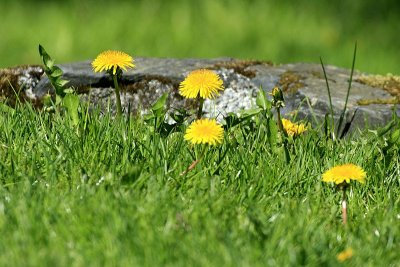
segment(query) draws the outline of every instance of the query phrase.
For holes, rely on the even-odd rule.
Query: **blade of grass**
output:
[[[358,109],[356,109],[353,114],[349,122],[346,122],[345,126],[344,124],[343,132],[342,130],[340,137],[338,138],[342,139],[349,131],[352,123],[353,122]]]
[[[343,109],[340,115],[337,131],[337,135],[339,136],[339,134],[343,121],[346,111],[347,105],[352,83],[352,81],[354,70],[356,58],[357,46],[357,41],[355,44],[353,56],[352,66],[351,71],[350,78],[348,86],[347,95],[346,94],[345,104]],[[341,133],[340,136],[344,136],[345,134]]]
[[[334,128],[335,130],[334,123],[333,107],[332,103],[330,89],[328,80],[324,65],[323,60],[322,62],[322,57],[320,57],[320,62],[323,70],[324,76],[326,83],[328,94],[330,107],[331,117],[331,123],[332,127],[331,132],[333,141],[335,139]]]

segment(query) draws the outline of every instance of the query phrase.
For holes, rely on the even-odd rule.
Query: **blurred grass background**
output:
[[[65,0],[61,1],[39,0],[1,0],[0,5],[0,68],[23,64],[40,63],[37,48],[39,43],[45,47],[53,58],[59,63],[92,59],[100,52],[107,49],[120,49],[134,56],[165,57],[230,57],[271,60],[276,63],[303,62],[319,62],[319,56],[323,57],[325,63],[350,68],[354,44],[358,42],[358,54],[356,68],[362,71],[374,73],[400,73],[400,15],[400,2],[396,0],[378,1],[367,0],[337,1],[299,0],[295,1],[283,0],[276,1],[256,0],[239,1],[229,0],[216,1],[212,0],[193,1],[175,0],[164,1],[158,0],[137,1],[133,0],[105,1]]]

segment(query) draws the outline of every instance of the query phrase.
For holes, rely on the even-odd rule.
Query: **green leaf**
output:
[[[390,139],[387,141],[390,142],[392,144],[400,144],[400,129],[396,129],[398,130],[393,131],[390,136]]]
[[[244,110],[240,112],[240,118],[243,119],[247,119],[256,115],[260,113],[263,109],[261,108],[253,108],[255,109],[250,109]]]
[[[143,119],[146,123],[150,123],[154,121],[155,116],[153,114],[149,113],[144,115],[143,114]]]
[[[256,102],[257,106],[264,110],[271,110],[272,106],[271,102],[268,100],[266,94],[265,96],[265,92],[261,87],[257,95]]]
[[[381,137],[391,130],[396,124],[397,123],[395,119],[394,119],[390,121],[387,125],[383,127],[378,129],[377,132],[377,136],[380,137]]]
[[[274,148],[277,146],[278,140],[278,126],[275,121],[271,118],[268,118],[267,129],[267,134],[269,142],[271,147]]]
[[[65,87],[64,86],[68,83],[70,82],[67,80],[59,79],[55,82],[55,86],[59,88]]]
[[[69,81],[61,79],[63,72],[59,67],[55,66],[54,67],[54,62],[51,58],[47,53],[43,47],[39,44],[39,53],[42,58],[43,62],[45,66],[45,72],[48,77],[48,78],[55,90],[57,96],[61,97],[61,98],[65,96],[65,93],[63,89]],[[56,100],[56,105],[62,101],[57,102]]]
[[[189,114],[188,114],[187,110],[183,108],[178,108],[180,109],[174,109],[176,110],[172,113],[170,115],[173,120],[179,124],[181,124],[191,115]]]
[[[44,106],[49,107],[53,105],[53,100],[52,102],[51,96],[50,94],[46,94],[43,98],[43,102]]]
[[[51,69],[51,71],[50,76],[56,78],[61,77],[63,73],[63,72],[59,67],[55,66]]]
[[[228,116],[224,116],[225,126],[224,124],[224,129],[226,130],[237,125],[241,123],[242,121],[235,113],[231,112],[230,112],[226,115]]]
[[[71,87],[65,89],[62,91],[66,94],[70,94],[75,93],[75,90]]]
[[[166,92],[152,105],[151,109],[153,114],[157,117],[162,117],[165,112],[165,105],[168,95],[168,93]]]
[[[56,99],[55,104],[57,107],[60,103],[61,104],[62,101],[62,97],[60,95],[56,95]]]
[[[44,48],[39,44],[39,53],[42,58],[42,60],[46,68],[46,69],[51,70],[53,68],[54,62],[51,58],[50,55],[48,55]]]
[[[71,119],[73,125],[75,126],[79,124],[79,112],[78,114],[79,101],[80,101],[78,96],[74,94],[66,94],[63,100],[63,103],[68,112],[69,115]]]

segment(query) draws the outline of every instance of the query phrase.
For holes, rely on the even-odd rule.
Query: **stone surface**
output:
[[[284,91],[286,106],[284,112],[286,116],[294,115],[301,119],[307,120],[313,123],[322,120],[326,113],[329,113],[329,100],[325,80],[320,64],[297,64],[273,65],[268,62],[224,58],[210,59],[174,59],[152,58],[135,58],[136,68],[123,73],[121,84],[122,94],[122,103],[126,111],[142,114],[157,99],[165,92],[169,93],[168,104],[170,108],[195,108],[195,101],[183,99],[178,92],[179,84],[190,71],[201,68],[214,69],[224,81],[225,90],[214,100],[205,100],[204,110],[210,116],[216,116],[220,118],[229,112],[237,112],[242,109],[248,109],[255,106],[255,98],[260,87],[269,93],[274,86],[280,86]],[[380,87],[373,87],[365,83],[365,79],[361,79],[357,77],[367,77],[362,73],[356,72],[353,78],[352,88],[348,101],[348,120],[357,109],[353,127],[371,127],[384,124],[389,121],[394,111],[400,116],[400,108],[394,104],[378,104],[360,105],[360,103],[398,103],[400,89],[388,91]],[[71,81],[69,85],[74,87],[82,99],[92,102],[94,107],[98,106],[105,111],[115,111],[115,98],[112,87],[112,82],[106,73],[94,73],[91,68],[90,61],[74,63],[57,65],[64,71],[64,79]],[[43,72],[39,67],[35,66],[31,76],[29,71],[19,72],[14,70],[16,86],[23,84],[24,97],[37,101],[53,90],[46,76],[37,76]],[[350,70],[330,66],[326,66],[334,109],[334,113],[337,119],[344,105],[350,74]],[[0,70],[0,78],[11,71]],[[2,86],[2,94],[7,95]]]

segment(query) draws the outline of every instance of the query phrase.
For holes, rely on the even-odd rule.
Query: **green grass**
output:
[[[385,136],[377,138],[373,133],[365,131],[336,143],[334,152],[331,144],[316,128],[295,140],[290,149],[292,162],[286,165],[284,157],[273,152],[268,144],[263,122],[249,132],[249,124],[242,124],[226,132],[223,145],[210,149],[199,165],[185,176],[179,176],[194,159],[193,148],[183,140],[183,134],[179,132],[164,136],[154,133],[139,119],[114,120],[108,115],[90,114],[85,131],[81,126],[78,132],[60,115],[33,111],[29,106],[17,107],[14,112],[0,113],[0,171],[1,175],[0,196],[0,265],[5,266],[306,266],[337,266],[336,254],[351,246],[355,255],[343,265],[352,266],[396,266],[400,259],[400,223],[400,161],[397,147],[385,152]],[[362,165],[368,175],[366,183],[352,185],[349,195],[349,223],[346,228],[341,224],[340,195],[332,186],[321,182],[321,174],[331,166],[346,162]]]
[[[399,74],[400,70],[398,49],[400,26],[398,13],[400,5],[395,1],[338,1],[334,2],[322,1],[272,1],[255,0],[241,1],[228,0],[220,1],[207,0],[203,1],[159,1],[155,0],[145,1],[86,1],[76,0],[54,1],[15,0],[1,1],[0,32],[0,68],[20,64],[40,63],[37,48],[39,43],[45,46],[59,63],[92,59],[100,52],[107,49],[120,49],[134,56],[165,57],[232,57],[271,60],[276,63],[299,62],[319,62],[319,56],[323,57],[326,64],[332,64],[348,68],[350,64],[351,52],[355,42],[359,44],[359,58],[356,68],[364,71],[384,74],[388,72]]]

